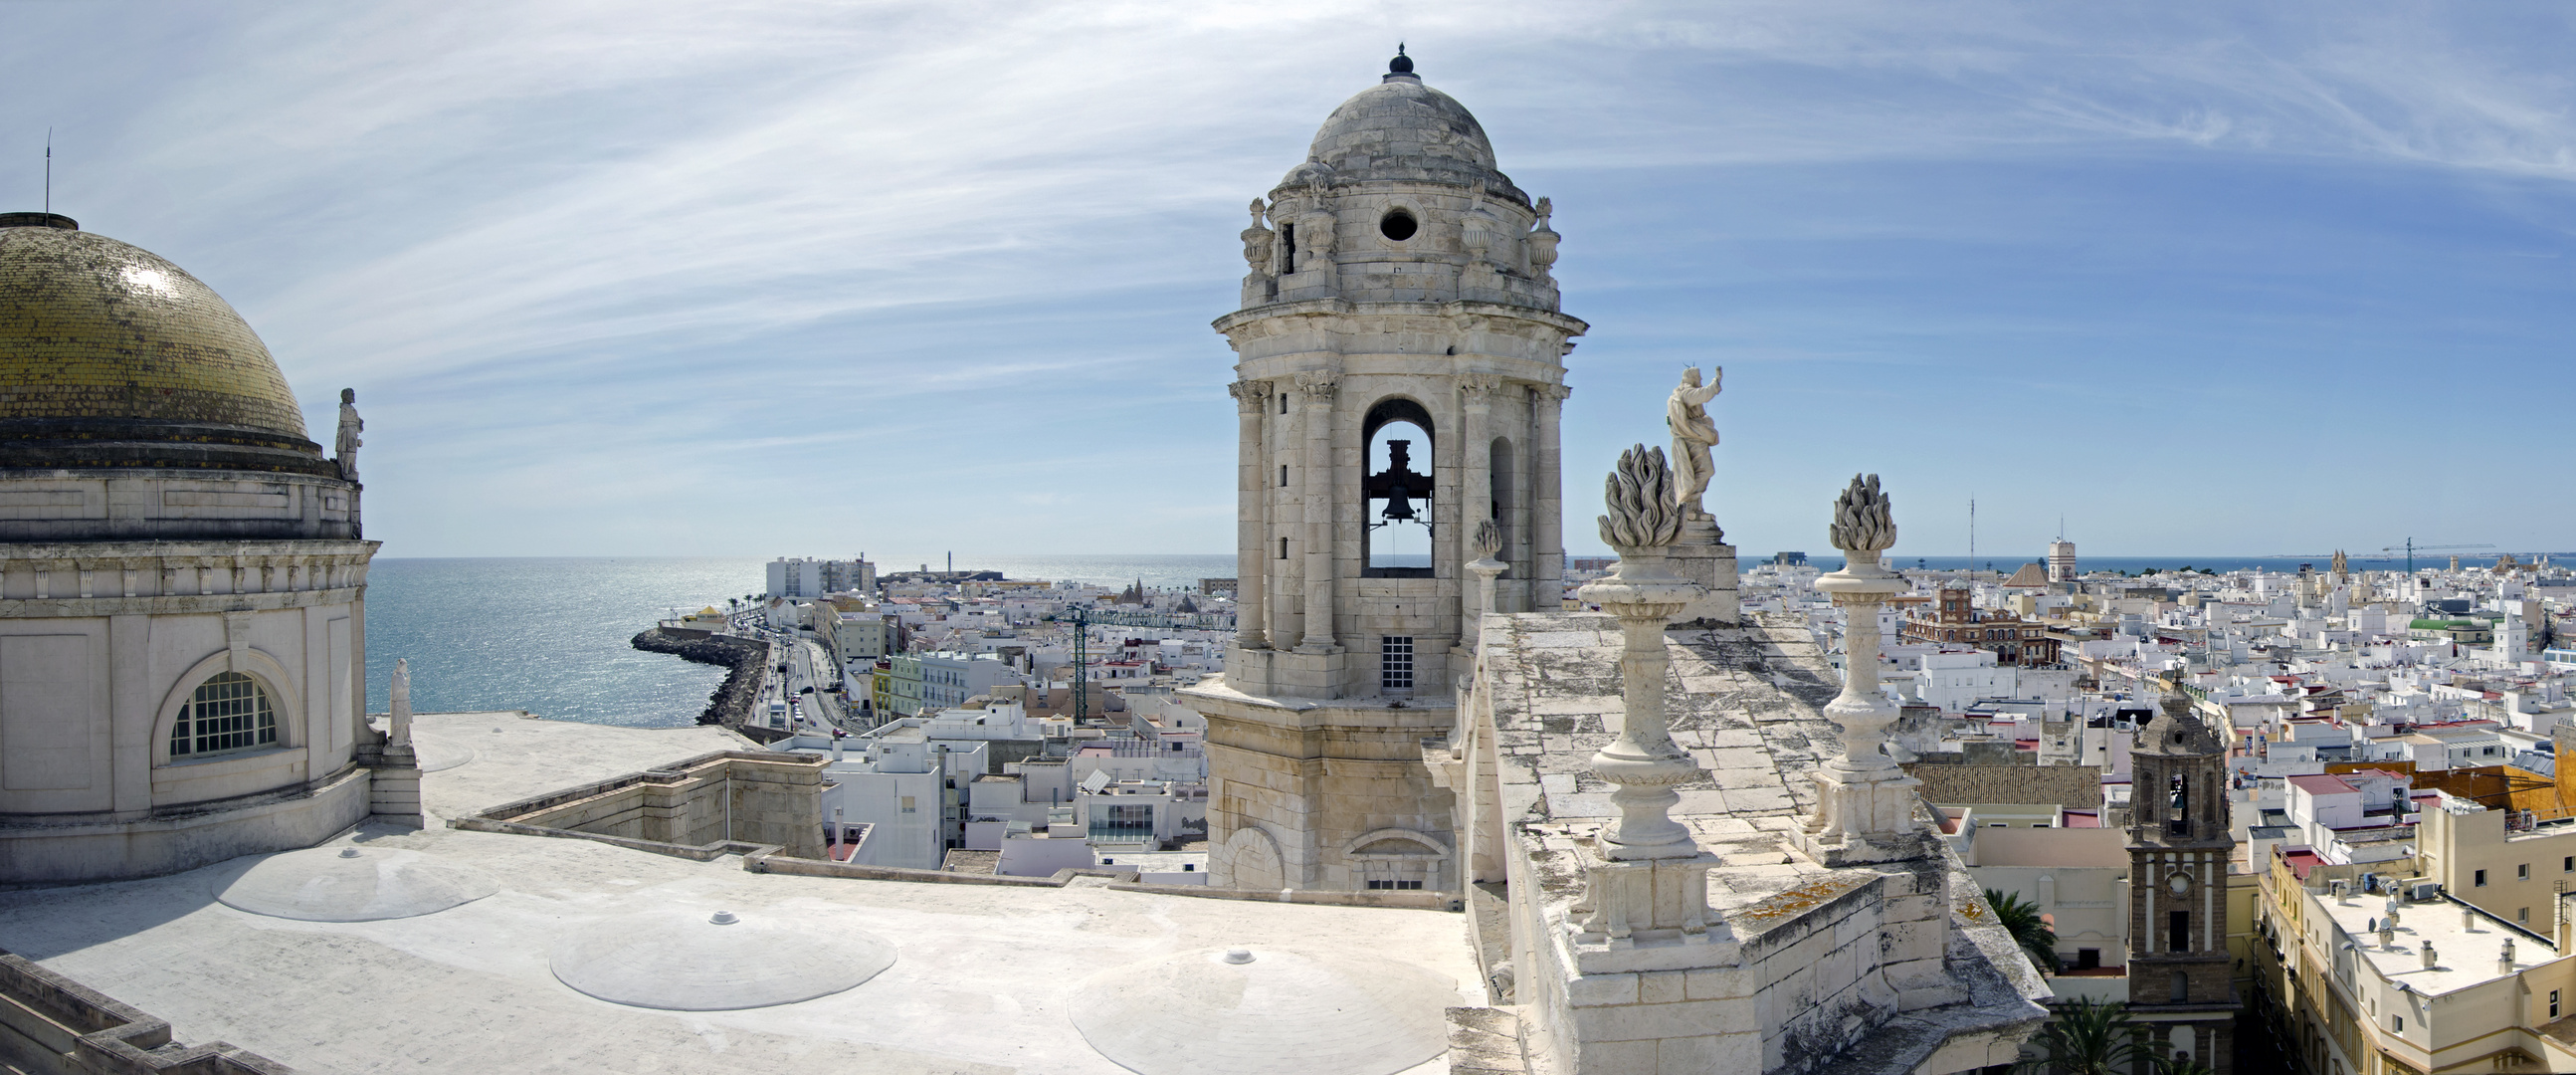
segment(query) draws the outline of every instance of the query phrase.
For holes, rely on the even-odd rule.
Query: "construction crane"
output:
[[[2415,572],[2414,554],[2419,551],[2433,551],[2494,548],[2493,544],[2416,545],[2410,536],[2402,546],[2383,547],[2381,553],[2403,552],[2405,556],[2407,573],[2411,575]]]
[[[1075,726],[1079,728],[1088,715],[1088,698],[1086,682],[1088,650],[1087,627],[1092,625],[1157,627],[1194,626],[1201,617],[1193,614],[1106,611],[1078,608],[1070,612],[1073,634],[1072,659],[1075,677],[1073,683]]]
[[[2421,552],[2496,548],[2491,544],[2478,543],[2473,544],[2417,545],[2409,538],[2404,545],[2384,547],[2377,551],[2383,554],[2402,553],[2407,566],[2406,570],[2409,575],[2414,572],[2414,553]],[[2321,554],[2270,554],[2262,559],[2288,559],[2314,561],[2330,559],[2333,553]],[[2383,561],[2399,559],[2391,555],[2369,556],[2353,556],[2346,554],[2348,559]]]

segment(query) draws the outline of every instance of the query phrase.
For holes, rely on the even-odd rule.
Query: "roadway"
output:
[[[788,712],[788,727],[795,731],[825,733],[835,727],[849,727],[840,700],[829,692],[841,679],[829,654],[815,641],[800,631],[779,629],[766,624],[761,617],[746,615],[735,620],[735,631],[745,637],[764,639],[771,644],[772,664],[766,671],[763,697],[758,701],[756,717],[768,721],[771,703],[785,701]]]

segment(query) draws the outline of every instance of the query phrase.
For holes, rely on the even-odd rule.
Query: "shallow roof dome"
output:
[[[1393,1075],[1442,1055],[1447,1047],[1446,1007],[1461,1003],[1456,981],[1418,966],[1374,957],[1238,948],[1193,951],[1093,974],[1073,989],[1069,1015],[1085,1040],[1108,1059],[1140,1075],[1197,1075],[1211,1071],[1242,1075]]]
[[[78,228],[61,214],[0,213],[0,467],[168,466],[334,473],[307,435],[294,394],[262,341],[224,299],[184,269],[146,250]]]
[[[895,946],[879,936],[849,926],[854,916],[808,907],[791,916],[778,912],[745,914],[669,908],[600,919],[564,937],[549,962],[556,979],[590,997],[630,1006],[677,1011],[737,1010],[793,1003],[849,990],[894,965]]]
[[[1336,181],[1387,180],[1422,180],[1471,184],[1481,179],[1494,192],[1528,200],[1495,165],[1495,154],[1477,118],[1457,100],[1424,84],[1412,71],[1410,59],[1399,54],[1381,83],[1346,100],[1327,118],[1311,143],[1309,162],[1290,173],[1289,183],[1317,179],[1317,163]]]
[[[239,910],[272,917],[321,922],[351,922],[416,917],[477,900],[497,892],[497,883],[479,870],[433,859],[415,850],[346,847],[315,848],[276,854],[217,872],[211,889],[219,902]]]

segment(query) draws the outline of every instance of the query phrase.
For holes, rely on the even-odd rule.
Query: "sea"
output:
[[[366,635],[370,709],[385,711],[394,660],[409,659],[414,708],[420,712],[524,709],[548,718],[641,727],[690,725],[726,670],[631,648],[630,638],[666,616],[757,594],[765,588],[765,558],[567,558],[379,559],[370,568]],[[1075,581],[1121,587],[1138,582],[1150,588],[1195,588],[1202,578],[1233,576],[1232,554],[958,557],[956,570],[999,571],[1009,578]],[[2296,571],[2302,561],[2324,569],[2323,559],[2208,557],[2083,558],[2083,570],[2177,569]],[[947,555],[897,557],[872,555],[881,572],[948,568]],[[1958,570],[1970,564],[1967,557],[1895,557],[1890,565],[1900,570]],[[1980,557],[1976,565],[2009,572],[2024,561]],[[1829,571],[1841,567],[1840,557],[1817,556],[1808,561]],[[2356,569],[2403,566],[2355,559]]]

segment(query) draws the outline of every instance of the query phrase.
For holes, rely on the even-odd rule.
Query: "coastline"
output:
[[[669,630],[657,625],[635,635],[630,644],[637,650],[673,655],[692,662],[726,667],[731,670],[713,692],[704,711],[696,718],[696,724],[722,726],[761,743],[783,737],[781,732],[750,720],[770,663],[770,646],[766,641],[728,636],[717,636],[690,630]]]

